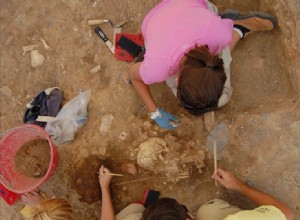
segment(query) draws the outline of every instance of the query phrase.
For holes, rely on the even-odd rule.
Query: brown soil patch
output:
[[[43,139],[37,139],[39,140],[34,140],[27,143],[21,147],[18,151],[14,160],[16,168],[18,171],[28,177],[35,178],[39,178],[43,177],[46,173],[48,169],[50,161],[50,149],[48,141]]]
[[[73,175],[69,175],[72,177],[71,182],[71,187],[77,192],[80,197],[80,199],[79,200],[86,203],[91,204],[95,202],[100,201],[101,197],[101,192],[99,183],[98,178],[98,172],[99,168],[102,164],[102,160],[98,157],[100,156],[92,155],[84,160],[82,164],[76,169]]]

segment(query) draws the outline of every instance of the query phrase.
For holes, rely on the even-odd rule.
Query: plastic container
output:
[[[9,130],[1,134],[0,151],[0,183],[4,185],[7,189],[15,193],[21,194],[37,189],[41,184],[47,180],[56,167],[58,162],[58,154],[56,148],[51,139],[44,129],[38,126],[34,125],[24,124]],[[50,161],[48,169],[46,173],[43,177],[39,178],[31,178],[24,175],[16,170],[15,166],[14,159],[20,147],[29,142],[37,139],[44,139],[48,141],[50,149]]]

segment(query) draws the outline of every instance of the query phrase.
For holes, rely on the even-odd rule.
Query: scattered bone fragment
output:
[[[109,114],[104,115],[101,119],[101,122],[99,130],[101,134],[102,135],[106,135],[110,133],[111,131],[111,127],[114,120],[114,116],[113,115],[108,113]]]
[[[38,47],[37,45],[27,45],[29,46],[24,46],[22,47],[23,51],[24,54],[29,51],[31,51]]]
[[[138,165],[157,174],[163,174],[168,180],[172,182],[177,182],[182,179],[189,178],[189,171],[192,166],[197,166],[199,173],[202,173],[202,170],[205,166],[204,162],[205,156],[205,151],[201,149],[197,148],[189,147],[184,147],[188,143],[179,142],[174,136],[167,135],[165,139],[159,138],[149,138],[145,141],[141,143],[137,149],[137,161]]]
[[[47,50],[51,50],[51,47],[47,44],[43,38],[40,38],[40,39],[43,44],[45,49]]]
[[[92,70],[91,68],[90,73],[94,74],[100,71],[101,70],[101,66],[99,65],[95,66]]]
[[[42,65],[44,61],[44,56],[37,51],[39,50],[32,50],[31,53],[31,66],[34,67],[34,68]]]
[[[147,169],[154,169],[157,160],[159,160],[159,156],[158,155],[164,152],[167,152],[168,150],[166,146],[166,142],[162,139],[158,138],[152,138],[148,140],[139,145],[139,151],[137,157],[137,161],[139,165]]]

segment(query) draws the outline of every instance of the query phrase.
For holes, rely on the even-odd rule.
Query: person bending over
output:
[[[223,106],[229,101],[232,92],[232,88],[230,82],[230,71],[231,53],[234,49],[237,43],[246,36],[255,31],[263,31],[272,30],[277,23],[276,17],[260,12],[253,12],[246,15],[242,15],[236,11],[228,11],[223,14],[222,17],[218,16],[216,7],[207,0],[164,0],[151,10],[146,16],[142,24],[142,32],[145,42],[145,52],[143,61],[132,65],[129,72],[129,77],[135,89],[147,107],[150,114],[150,118],[156,121],[159,126],[166,129],[175,129],[179,122],[178,118],[157,106],[150,92],[148,85],[165,81],[172,91],[179,99],[183,107],[192,114],[199,115]]]

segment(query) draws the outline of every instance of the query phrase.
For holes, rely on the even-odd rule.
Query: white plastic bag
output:
[[[81,127],[86,123],[87,119],[87,105],[89,101],[91,94],[91,90],[88,90],[81,93],[66,104],[62,108],[55,118],[55,119],[47,123],[45,129],[52,139],[56,145],[60,145],[65,144],[73,140],[76,132]]]

